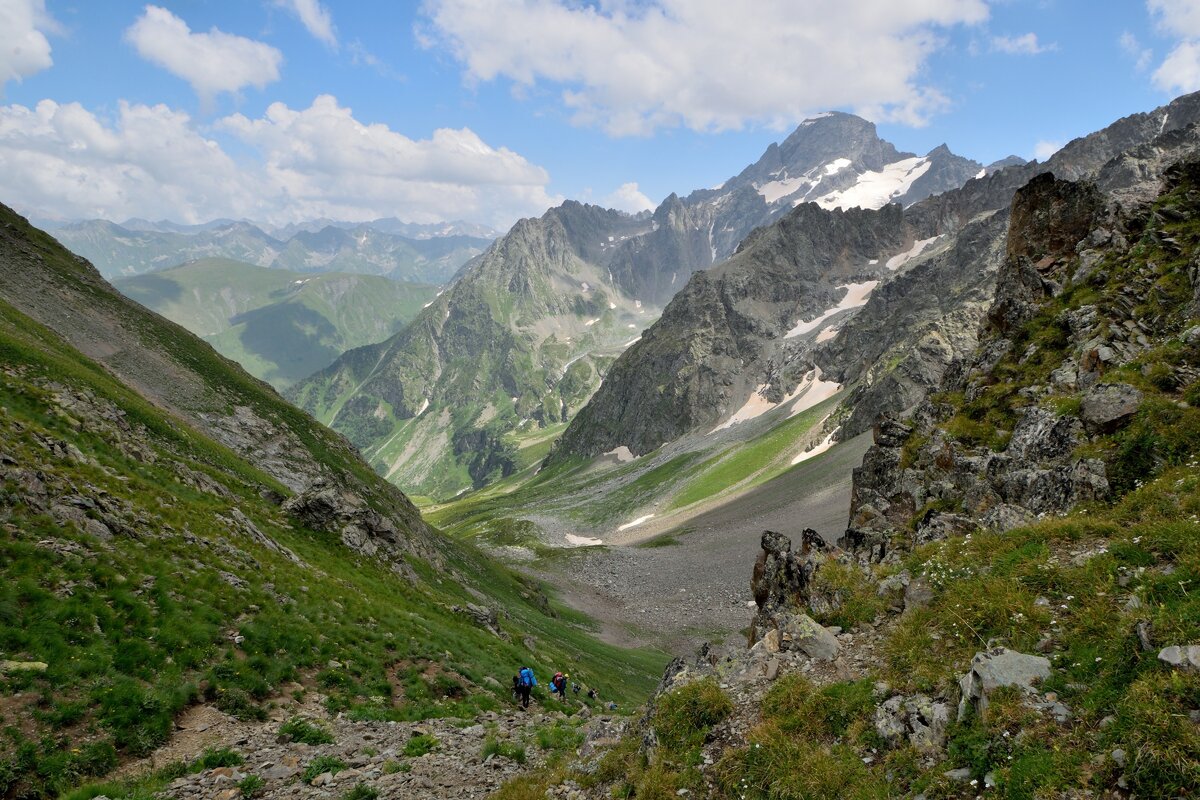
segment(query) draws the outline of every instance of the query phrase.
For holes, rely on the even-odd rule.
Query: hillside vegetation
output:
[[[436,286],[401,283],[379,276],[329,272],[315,275],[257,266],[227,259],[209,258],[156,272],[116,281],[114,285],[125,295],[177,323],[209,342],[223,355],[237,362],[248,372],[281,390],[325,367],[347,350],[384,340],[397,331],[437,295]]]
[[[327,711],[365,720],[470,717],[508,701],[507,680],[519,662],[531,662],[543,673],[563,665],[622,704],[648,692],[664,657],[654,652],[622,652],[595,642],[587,620],[562,608],[540,585],[518,577],[424,526],[402,494],[379,479],[346,446],[194,337],[118,296],[87,266],[5,209],[0,295],[0,551],[5,579],[0,586],[0,797],[49,798],[166,743],[181,710],[202,701],[238,718],[261,719],[281,686],[294,680],[325,694]],[[114,343],[123,346],[112,368],[84,355],[58,333],[16,307],[19,301],[89,344],[87,326],[105,324],[115,333],[97,353],[112,360]],[[23,280],[35,281],[60,302],[35,307]],[[90,297],[90,314],[53,315],[80,296]],[[291,443],[285,458],[254,441],[268,436]],[[155,364],[170,364],[175,387],[153,383]],[[221,412],[245,420],[250,409],[256,422],[232,431]],[[136,376],[153,401],[120,380],[120,373]],[[203,426],[229,439],[219,443]],[[111,798],[126,790],[105,788]]]

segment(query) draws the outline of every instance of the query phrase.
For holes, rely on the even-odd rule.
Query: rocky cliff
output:
[[[783,248],[764,258],[756,255],[766,244],[762,234],[747,239],[740,254],[725,265],[696,275],[642,340],[614,363],[611,376],[563,435],[551,460],[570,455],[591,457],[624,445],[641,454],[686,434],[700,435],[758,396],[774,402],[788,397],[818,368],[822,379],[852,388],[831,425],[843,439],[868,429],[878,413],[908,410],[941,380],[949,364],[973,351],[979,326],[995,292],[996,275],[1004,258],[1010,200],[1018,189],[1042,171],[1064,176],[1101,178],[1113,193],[1137,194],[1163,149],[1200,117],[1200,95],[1189,95],[1151,113],[1134,115],[1066,146],[1047,163],[1010,165],[894,213],[903,233],[873,255],[863,254],[858,281],[879,281],[853,308],[843,308],[827,284],[812,284],[812,273],[828,270],[832,282],[849,280],[827,253]],[[853,251],[863,232],[847,228],[845,215],[822,209],[819,203],[792,210],[773,227],[803,224],[814,238],[828,237],[831,250]],[[749,311],[737,324],[758,339],[749,348],[744,334],[735,349],[719,344],[726,337],[714,330],[713,319],[723,319],[734,304]],[[868,231],[886,209],[852,218]],[[660,377],[676,361],[687,370],[677,381]],[[788,315],[798,324],[789,330],[778,319]],[[717,285],[736,287],[726,292],[712,290]]]

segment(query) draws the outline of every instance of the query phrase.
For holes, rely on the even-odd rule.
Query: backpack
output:
[[[520,681],[522,686],[532,686],[536,685],[536,680],[531,669],[527,668],[522,668],[519,673]]]

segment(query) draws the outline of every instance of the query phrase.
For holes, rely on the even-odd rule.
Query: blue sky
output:
[[[899,148],[923,153],[945,141],[955,152],[987,163],[1009,154],[1044,156],[1067,140],[1200,87],[1200,0],[595,0],[430,0],[426,2],[306,0],[159,0],[154,4],[116,0],[0,0],[0,200],[38,218],[146,216],[196,222],[223,215],[279,223],[321,216],[355,220],[390,215],[416,221],[462,218],[502,227],[568,197],[632,209],[720,182],[743,168],[806,116],[832,107],[862,114]]]

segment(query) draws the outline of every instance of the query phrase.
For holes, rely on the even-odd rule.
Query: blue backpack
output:
[[[527,667],[523,667],[519,673],[520,682],[522,686],[528,686],[530,687],[538,685],[536,679],[532,670]]]

